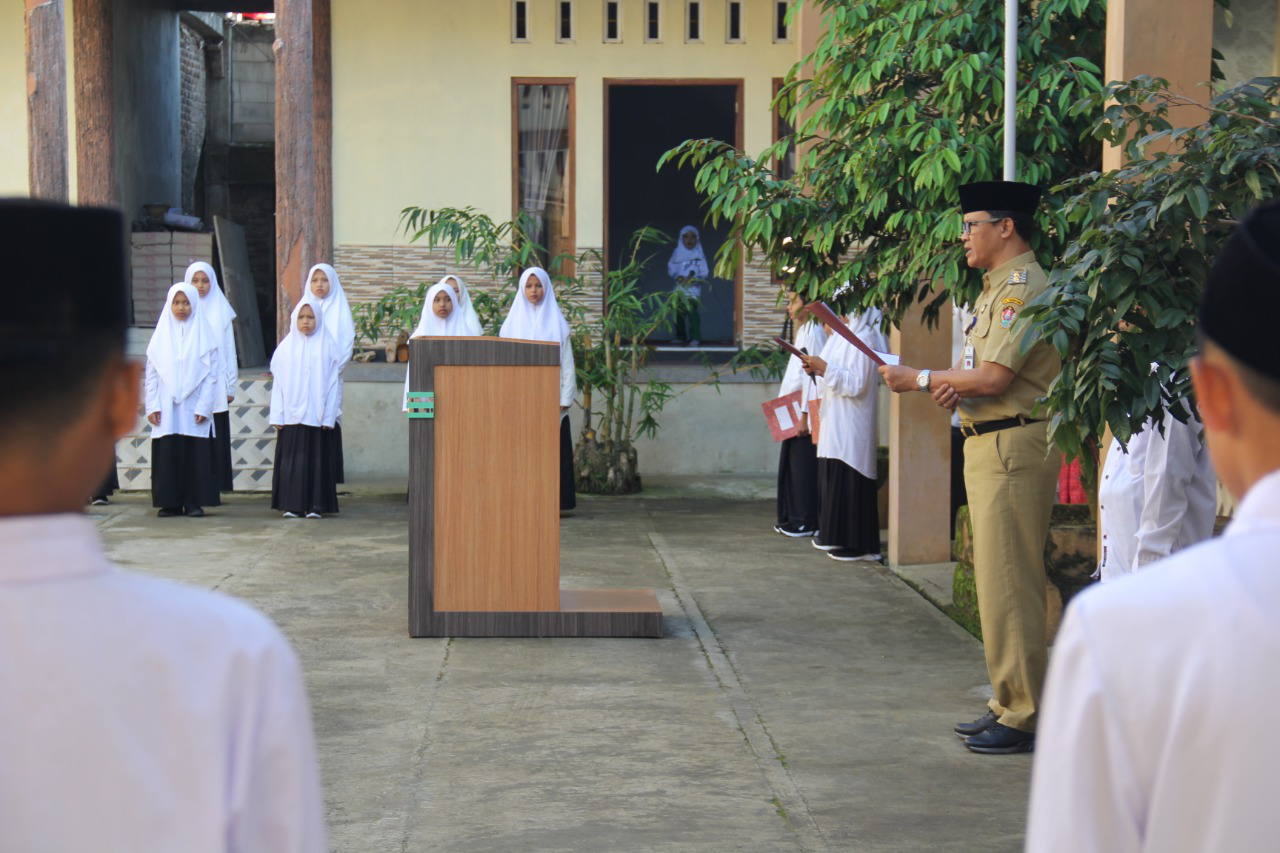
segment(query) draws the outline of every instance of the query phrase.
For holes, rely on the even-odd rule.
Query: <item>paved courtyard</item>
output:
[[[280,624],[301,655],[315,718],[334,851],[1011,851],[1020,849],[1031,757],[970,755],[949,728],[982,713],[986,688],[981,646],[896,576],[876,564],[836,564],[808,545],[773,534],[767,488],[749,483],[731,488],[666,487],[632,498],[581,498],[577,513],[561,521],[563,587],[655,587],[664,609],[668,634],[661,640],[410,639],[406,633],[407,513],[402,487],[355,483],[339,517],[318,521],[280,519],[265,496],[237,495],[203,519],[158,519],[145,495],[127,495],[94,510],[112,557],[128,568],[217,589],[255,603]]]

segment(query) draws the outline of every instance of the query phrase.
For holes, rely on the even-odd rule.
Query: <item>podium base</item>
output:
[[[547,637],[658,638],[663,637],[663,614],[654,592],[648,589],[560,590],[560,610],[531,612],[483,612],[437,611],[427,615],[410,635],[416,637]]]

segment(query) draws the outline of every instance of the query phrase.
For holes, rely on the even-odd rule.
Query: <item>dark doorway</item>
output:
[[[606,81],[606,243],[610,268],[618,267],[635,229],[648,225],[670,234],[671,244],[660,247],[640,287],[645,293],[668,292],[675,288],[666,268],[682,226],[697,226],[709,267],[715,267],[715,254],[727,236],[724,224],[714,228],[706,226],[701,198],[694,189],[692,169],[669,165],[657,173],[654,167],[662,154],[687,139],[714,138],[740,145],[740,84],[736,81],[681,84]],[[736,337],[738,282],[713,277],[703,285],[699,307],[702,345],[734,346]],[[673,330],[668,327],[650,337],[656,343],[673,341]]]

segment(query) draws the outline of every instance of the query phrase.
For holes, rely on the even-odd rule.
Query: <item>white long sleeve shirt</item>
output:
[[[1127,454],[1114,439],[1103,468],[1099,489],[1100,521],[1102,528],[1103,550],[1099,568],[1103,582],[1140,569],[1212,535],[1216,512],[1216,479],[1206,447],[1201,438],[1202,427],[1197,419],[1184,424],[1166,413],[1163,437],[1152,424],[1130,439]]]
[[[296,656],[276,626],[254,608],[221,594],[121,571],[107,560],[91,520],[78,514],[0,518],[0,680],[5,692],[0,721],[0,851],[94,851],[98,853],[321,853],[328,850],[310,712]]]
[[[220,343],[218,351],[220,368],[224,385],[220,393],[215,396],[214,405],[214,413],[229,412],[228,398],[234,398],[238,387],[238,359],[232,323],[228,323],[218,336]]]
[[[821,399],[817,457],[838,459],[870,479],[876,479],[876,453],[878,445],[878,375],[875,362],[838,335],[832,334],[826,341],[820,356],[827,364],[825,375],[819,379],[816,395]],[[802,394],[802,411],[808,412],[808,403],[816,394],[807,383]],[[882,349],[886,348],[876,335],[872,340],[863,339],[870,347]]]
[[[164,382],[152,363],[148,360],[145,373],[145,407],[147,415],[158,411],[161,416],[161,424],[151,426],[151,435],[153,439],[174,435],[182,435],[205,438],[212,436],[212,416],[215,411],[215,401],[224,391],[224,376],[221,371],[219,361],[215,355],[209,370],[196,390],[179,402],[173,401],[173,395],[164,388]],[[204,422],[199,424],[194,421],[197,414],[205,418]]]
[[[1033,772],[1026,850],[1033,853],[1261,851],[1273,849],[1280,830],[1274,792],[1280,779],[1280,729],[1274,721],[1280,703],[1280,481],[1280,469],[1255,483],[1222,536],[1181,551],[1147,571],[1086,590],[1072,601],[1056,641],[1046,683]]]
[[[566,337],[560,341],[560,397],[559,406],[568,407],[572,406],[577,392],[576,373],[576,367],[570,339]],[[568,415],[567,410],[563,415]]]
[[[794,346],[812,355],[820,354],[825,344],[827,336],[820,323],[810,321],[799,324],[795,332]],[[803,364],[797,356],[790,355],[777,395],[781,397],[802,389],[802,385],[812,386],[813,382],[803,369]]]

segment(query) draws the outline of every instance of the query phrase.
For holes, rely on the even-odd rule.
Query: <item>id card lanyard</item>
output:
[[[975,348],[972,342],[972,338],[971,334],[977,322],[977,315],[975,314],[965,331],[966,337],[963,358],[963,368],[966,370],[971,370],[975,368]]]

